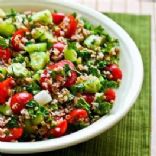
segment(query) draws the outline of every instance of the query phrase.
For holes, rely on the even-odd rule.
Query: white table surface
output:
[[[152,79],[151,77],[152,99],[152,111],[151,109],[152,115],[152,129],[151,136],[148,137],[151,137],[151,156],[156,156],[156,0],[72,0],[74,1],[90,7],[99,11],[109,12],[126,13],[140,14],[147,15],[151,15],[151,23],[152,21],[151,30],[151,67]]]

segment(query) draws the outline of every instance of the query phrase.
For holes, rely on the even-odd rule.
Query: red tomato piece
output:
[[[118,68],[114,68],[111,73],[112,73],[113,77],[112,79],[115,80],[121,80],[122,78],[122,71]]]
[[[65,48],[65,44],[61,42],[58,42],[54,44],[53,47],[54,49],[55,47],[58,51],[63,52],[64,48]]]
[[[11,52],[9,48],[5,48],[5,49],[1,47],[0,48],[0,59],[4,60],[5,62],[9,62],[8,61],[11,57]]]
[[[104,92],[105,100],[108,102],[114,101],[116,99],[116,95],[114,90],[110,88],[111,89],[108,89]]]
[[[77,74],[76,71],[71,71],[71,76],[67,77],[67,79],[64,85],[65,87],[69,87],[73,86],[76,82],[77,78]]]
[[[62,22],[65,16],[64,13],[53,13],[52,16],[54,24],[58,25],[59,24]]]
[[[83,97],[87,103],[91,104],[94,100],[95,95],[93,94],[92,94],[87,93],[83,94]]]
[[[88,114],[86,110],[82,109],[75,109],[69,113],[69,116],[68,121],[70,124],[74,124],[78,122],[87,118],[88,118]]]
[[[67,32],[65,33],[65,37],[69,38],[73,35],[75,34],[77,27],[77,22],[74,16],[71,15],[67,17],[69,20],[69,24],[67,28]]]
[[[0,104],[1,104],[5,103],[9,96],[9,92],[12,87],[14,86],[15,82],[13,79],[14,78],[9,77],[11,78],[8,78],[5,80],[1,82],[0,83]]]
[[[105,67],[105,70],[110,72],[110,75],[107,76],[108,78],[115,81],[123,79],[122,78],[122,72],[119,67],[115,64],[110,64],[112,65],[107,65],[109,66]]]
[[[27,103],[33,99],[33,95],[29,93],[25,92],[20,92],[22,93],[17,93],[14,95],[13,96],[11,99],[11,102],[10,103],[12,111],[17,114],[21,112],[20,111],[24,108]]]
[[[4,137],[0,136],[0,141],[6,142],[10,142],[11,141],[20,139],[23,133],[23,128],[11,128],[13,129],[9,129],[10,135]]]
[[[11,41],[13,48],[17,51],[18,51],[22,50],[20,46],[20,45],[22,42],[22,37],[24,37],[26,32],[28,32],[28,30],[26,29],[20,29],[18,30],[14,33]]]
[[[55,137],[59,137],[64,135],[66,133],[68,125],[67,122],[67,120],[63,119],[65,120],[61,120],[56,127],[51,129],[50,132],[51,135]]]

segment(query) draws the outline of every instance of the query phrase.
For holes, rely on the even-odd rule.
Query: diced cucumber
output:
[[[24,77],[28,76],[29,72],[25,66],[25,64],[24,63],[20,64],[22,63],[12,63],[8,68],[8,73],[11,75],[18,77]]]
[[[99,91],[100,90],[101,86],[100,80],[95,76],[89,76],[87,80],[87,82],[86,80],[84,84],[85,88],[85,91],[91,93],[95,93]]]
[[[75,50],[73,49],[68,49],[68,48],[64,50],[64,56],[66,60],[75,61],[77,60],[77,54]]]
[[[52,24],[52,20],[51,13],[49,10],[46,10],[38,12],[33,15],[32,16],[32,21],[34,22],[38,22],[46,25],[51,24]]]
[[[47,50],[47,43],[39,43],[35,44],[29,44],[25,47],[25,51],[30,52],[28,53],[37,52],[46,52]]]
[[[10,37],[16,30],[16,29],[14,25],[10,23],[3,22],[1,23],[0,24],[0,35],[7,37]]]
[[[6,105],[0,105],[0,114],[7,115],[8,116],[12,114],[12,112],[10,106]]]
[[[85,39],[84,44],[86,46],[88,47],[86,48],[94,49],[100,46],[102,43],[104,39],[103,37],[96,35],[90,35],[89,37]]]
[[[46,32],[40,37],[40,41],[47,41],[51,43],[52,41],[53,43],[54,37],[53,39],[52,33],[48,32]]]
[[[31,53],[30,56],[31,62],[30,63],[33,70],[40,70],[44,68],[45,66],[49,61],[49,54],[45,52],[33,52],[35,53]]]
[[[51,43],[52,41],[53,43],[53,38],[54,40],[52,33],[51,33],[43,28],[35,28],[37,29],[33,29],[32,34],[32,35],[34,39],[38,39],[40,41],[47,41]]]
[[[42,121],[44,121],[44,118],[42,114],[37,114],[35,118],[32,119],[32,123],[33,125],[37,125],[41,124]]]

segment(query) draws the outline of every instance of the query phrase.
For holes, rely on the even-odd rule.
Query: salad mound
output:
[[[36,141],[59,137],[76,131],[90,125],[101,117],[109,113],[116,98],[116,94],[114,89],[118,88],[122,77],[122,72],[118,65],[120,49],[118,40],[109,35],[102,26],[96,26],[92,24],[80,15],[75,13],[71,13],[65,14],[60,12],[47,10],[36,12],[27,11],[22,13],[16,11],[12,9],[7,13],[0,9],[0,141],[12,142],[15,141],[23,142],[28,141]]]

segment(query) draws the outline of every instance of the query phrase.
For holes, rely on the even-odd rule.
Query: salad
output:
[[[92,24],[79,14],[73,13],[65,14],[61,12],[47,10],[43,10],[38,12],[26,11],[22,13],[12,9],[7,13],[0,9],[0,141],[12,142],[17,141],[22,142],[43,140],[60,137],[71,133],[86,127],[97,121],[101,117],[108,114],[113,106],[116,96],[114,89],[118,88],[122,77],[122,72],[118,65],[120,49],[118,40],[112,37],[106,32],[102,26],[96,26]]]

